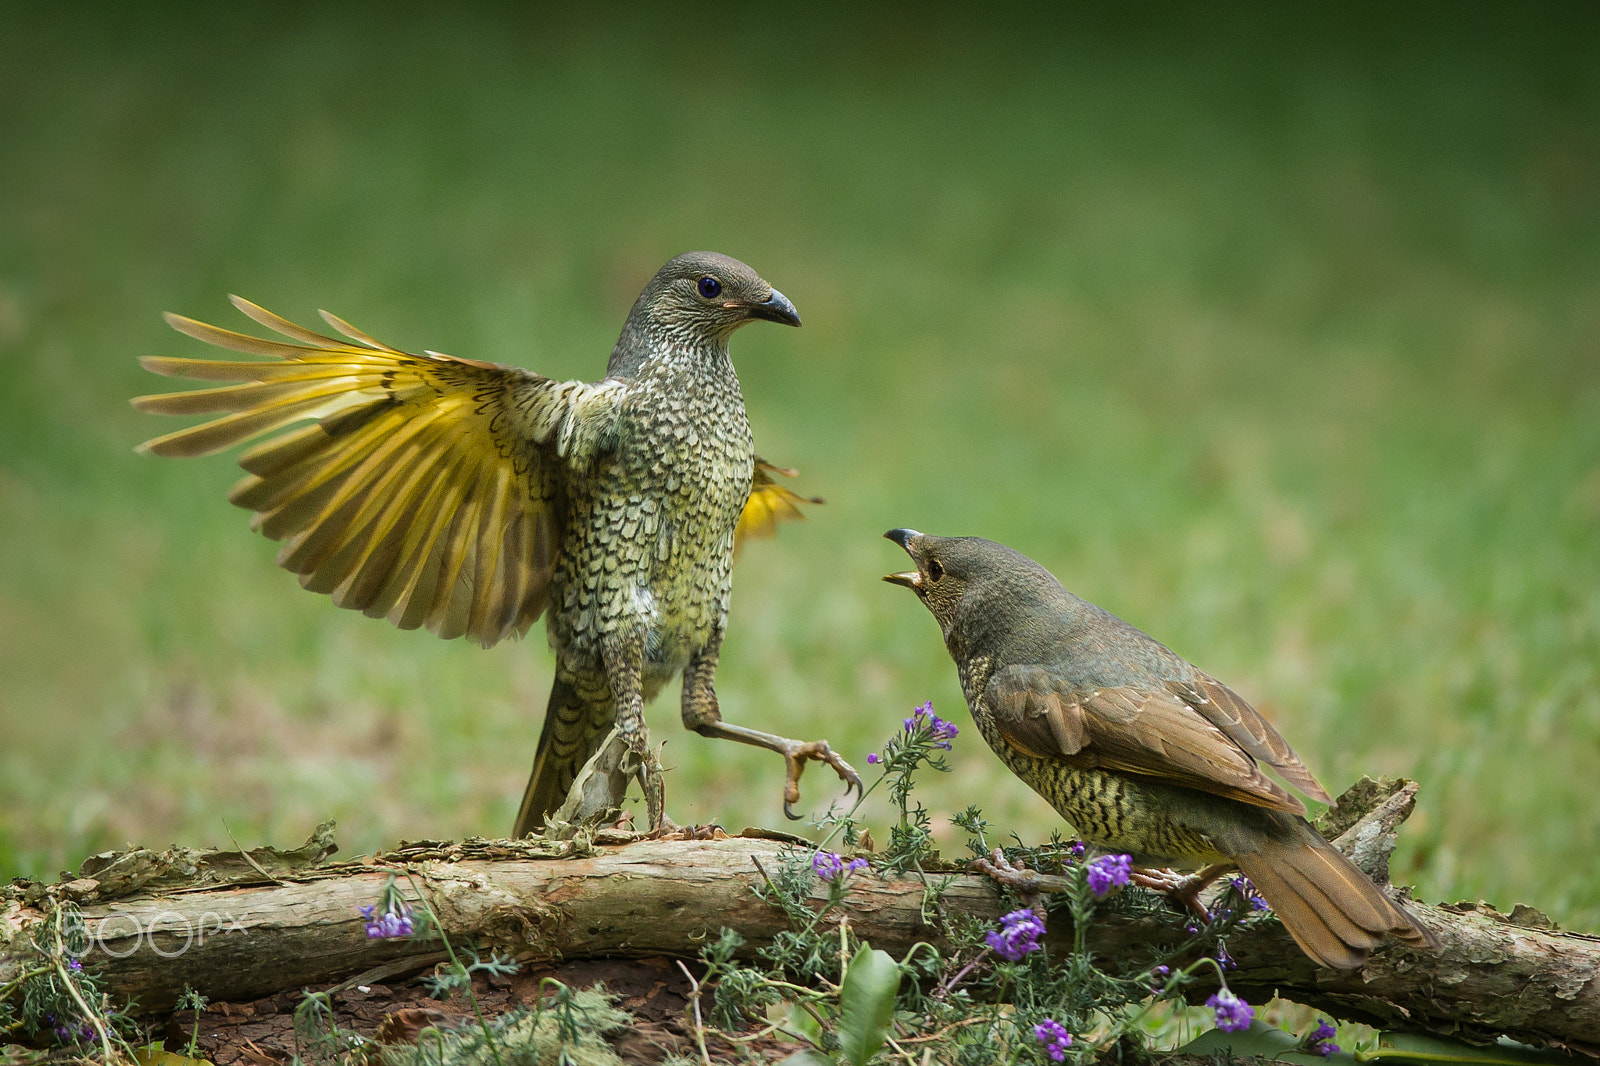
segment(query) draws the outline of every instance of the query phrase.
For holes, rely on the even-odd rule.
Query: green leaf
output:
[[[882,1046],[888,1031],[901,978],[899,966],[888,953],[863,945],[850,962],[842,983],[840,1036],[843,1054],[856,1066],[865,1066]]]
[[[164,1042],[158,1041],[134,1051],[133,1061],[141,1066],[213,1066],[208,1060],[188,1057],[164,1050]]]
[[[822,1045],[822,1025],[811,1013],[798,1003],[788,1004],[781,1031],[788,1035],[803,1039],[818,1048]]]
[[[1253,1020],[1248,1030],[1240,1032],[1225,1032],[1219,1029],[1208,1030],[1175,1053],[1208,1056],[1224,1051],[1236,1056],[1256,1056],[1309,1066],[1326,1063],[1336,1066],[1355,1066],[1357,1059],[1349,1053],[1342,1051],[1326,1059],[1317,1054],[1288,1050],[1298,1046],[1301,1040],[1293,1034],[1268,1025],[1258,1020]]]
[[[1373,1060],[1470,1063],[1479,1066],[1537,1066],[1555,1063],[1572,1063],[1573,1057],[1559,1052],[1542,1050],[1505,1039],[1490,1045],[1475,1045],[1446,1038],[1409,1033],[1386,1033],[1379,1033],[1379,1046],[1375,1050],[1363,1052],[1356,1056],[1358,1063]]]

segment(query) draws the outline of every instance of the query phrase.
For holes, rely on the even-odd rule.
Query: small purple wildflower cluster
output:
[[[1233,970],[1237,968],[1237,964],[1235,960],[1227,950],[1225,944],[1219,944],[1215,956],[1216,961],[1223,970]]]
[[[839,854],[830,852],[818,852],[813,858],[813,870],[820,879],[826,882],[831,882],[838,878],[847,876],[869,865],[868,860],[861,857],[845,862]]]
[[[414,926],[410,910],[406,907],[399,910],[387,910],[382,915],[375,914],[375,905],[360,907],[360,912],[366,923],[365,928],[366,936],[370,939],[387,939],[408,937],[413,934]]]
[[[1062,1025],[1053,1019],[1047,1019],[1034,1027],[1034,1035],[1054,1062],[1063,1062],[1067,1049],[1073,1042],[1073,1037]]]
[[[1131,856],[1124,854],[1099,857],[1087,865],[1087,885],[1097,898],[1104,898],[1114,887],[1127,885],[1130,881],[1131,867]]]
[[[1337,1031],[1328,1021],[1324,1020],[1310,1033],[1305,1037],[1307,1049],[1310,1053],[1319,1054],[1325,1058],[1329,1058],[1340,1050],[1340,1046],[1332,1041]]]
[[[1155,967],[1149,973],[1151,980],[1151,993],[1159,994],[1163,991],[1171,971],[1168,965],[1163,964]]]
[[[1237,876],[1230,879],[1230,884],[1249,904],[1253,911],[1265,911],[1269,909],[1269,904],[1259,893],[1253,884],[1247,877]]]
[[[932,748],[948,751],[952,749],[952,741],[959,733],[958,727],[952,722],[943,719],[933,713],[933,705],[930,701],[917,706],[910,717],[903,718],[903,732],[889,741],[887,756],[874,751],[867,755],[866,761],[873,765],[888,763],[909,748],[915,750],[922,741],[929,741]]]
[[[987,932],[986,939],[989,947],[1004,959],[1014,962],[1019,961],[1028,954],[1042,949],[1037,939],[1045,933],[1045,922],[1029,908],[1023,908],[1004,915],[1001,920],[1001,929]]]
[[[903,720],[904,729],[908,734],[914,732],[926,719],[929,724],[930,737],[934,742],[933,746],[945,750],[952,750],[952,739],[959,734],[959,730],[953,722],[946,721],[933,713],[933,706],[930,700],[914,709],[913,716]]]
[[[1205,1005],[1214,1009],[1216,1027],[1223,1032],[1240,1032],[1248,1029],[1254,1016],[1253,1008],[1246,1002],[1224,987],[1206,1000]]]
[[[46,1022],[53,1026],[53,1032],[59,1042],[65,1044],[87,1043],[93,1041],[97,1035],[94,1029],[87,1023],[81,1023],[75,1026],[62,1023],[54,1014],[46,1015]]]

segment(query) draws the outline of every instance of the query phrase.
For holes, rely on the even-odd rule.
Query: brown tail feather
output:
[[[516,840],[543,828],[545,816],[560,806],[565,799],[579,771],[602,743],[616,715],[608,686],[601,680],[602,694],[558,672],[551,693],[531,775],[523,797],[512,835]]]
[[[1414,947],[1435,950],[1441,945],[1434,934],[1420,925],[1410,913],[1390,899],[1352,863],[1301,821],[1302,832],[1292,839],[1267,838],[1251,853],[1234,857],[1240,869],[1252,881],[1306,954],[1321,964],[1333,968],[1352,969],[1360,966],[1389,934]]]

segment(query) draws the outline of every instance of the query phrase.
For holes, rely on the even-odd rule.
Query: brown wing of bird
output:
[[[1332,799],[1275,728],[1242,697],[1214,678],[1201,674],[1194,681],[1167,681],[1167,689],[1223,733],[1240,749],[1278,773],[1286,781],[1304,794],[1322,803],[1331,803]]]
[[[222,417],[147,441],[139,450],[164,456],[199,456],[265,436],[238,459],[248,474],[230,492],[231,501],[254,512],[253,527],[284,544],[276,560],[310,589],[331,595],[336,604],[409,628],[424,626],[445,639],[465,635],[486,646],[524,631],[542,613],[563,532],[565,504],[560,467],[590,424],[602,420],[621,383],[560,383],[520,369],[430,353],[414,355],[389,347],[325,312],[323,317],[349,340],[324,337],[234,296],[240,311],[294,343],[245,335],[172,314],[166,319],[175,329],[208,343],[268,359],[257,361],[145,358],[142,365],[158,374],[235,383],[220,387],[136,398],[138,409],[173,415],[222,413]]]
[[[757,455],[749,498],[739,517],[735,532],[735,553],[739,551],[747,539],[754,537],[774,537],[780,522],[805,520],[806,516],[801,508],[801,504],[820,505],[825,502],[819,497],[802,497],[774,479],[773,473],[795,478],[797,470],[775,466]]]
[[[1104,769],[1152,777],[1259,806],[1304,815],[1306,806],[1261,771],[1255,758],[1213,722],[1171,692],[1141,688],[1104,688],[1085,693],[1073,692],[1049,667],[1013,666],[995,673],[985,692],[1003,736],[1015,747],[1030,754],[1060,758],[1076,767]]]
[[[1322,964],[1343,969],[1357,966],[1390,934],[1417,948],[1438,949],[1439,940],[1303,821],[1304,805],[1260,771],[1254,749],[1271,744],[1274,769],[1304,766],[1269,725],[1270,741],[1246,724],[1255,713],[1235,695],[1222,725],[1171,690],[1109,688],[1074,694],[1042,666],[1013,666],[994,674],[984,693],[1004,740],[1029,755],[1061,759],[1071,765],[1147,776],[1271,811],[1263,829],[1247,829],[1242,825],[1213,827],[1216,844],[1253,882],[1304,951]],[[1251,740],[1243,744],[1235,738],[1239,729],[1247,730]],[[1214,705],[1223,701],[1213,689],[1206,694]]]

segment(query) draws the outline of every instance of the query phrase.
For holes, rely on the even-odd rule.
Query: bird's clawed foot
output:
[[[685,723],[702,736],[730,740],[771,750],[783,756],[786,767],[783,813],[791,820],[799,820],[802,816],[794,812],[793,805],[799,801],[799,781],[807,761],[820,761],[831,767],[845,783],[847,798],[852,790],[859,796],[864,794],[864,786],[858,772],[831,749],[826,741],[803,742],[724,722],[719,719],[696,721],[686,715]]]
[[[1045,882],[1037,872],[1010,863],[1004,856],[1001,848],[994,848],[989,858],[978,858],[970,864],[970,869],[986,875],[1000,885],[1015,890],[1022,899],[1024,905],[1039,914],[1045,913],[1040,900],[1040,895],[1047,887]]]
[[[691,826],[678,826],[669,817],[663,816],[661,825],[639,838],[645,840],[686,841],[710,841],[728,839],[728,835],[720,825],[710,824]]]
[[[802,816],[794,812],[793,806],[800,798],[799,781],[808,760],[813,760],[825,763],[834,770],[845,784],[845,797],[849,796],[853,789],[859,798],[863,793],[863,783],[857,771],[833,750],[826,741],[802,742],[785,739],[777,750],[785,758],[786,772],[783,809],[786,817],[792,820],[800,820]]]
[[[545,817],[546,835],[553,833],[559,838],[569,838],[579,827],[616,828],[630,819],[622,810],[630,781],[638,781],[645,799],[649,833],[661,828],[664,818],[664,773],[657,751],[648,747],[648,734],[628,736],[619,728],[614,729],[579,771],[561,806]],[[646,741],[641,750],[640,740]]]
[[[1210,912],[1200,900],[1200,893],[1220,875],[1231,867],[1225,864],[1219,864],[1208,867],[1196,874],[1181,874],[1169,869],[1131,868],[1129,881],[1138,886],[1167,895],[1203,922],[1209,922],[1211,918]]]

